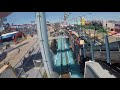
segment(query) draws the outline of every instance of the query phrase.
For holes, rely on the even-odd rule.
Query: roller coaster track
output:
[[[65,51],[65,44],[64,44],[66,42],[63,39],[61,39],[61,78],[70,78],[70,75],[69,74],[68,56],[67,56],[67,52]],[[65,54],[65,58],[63,54]],[[65,59],[63,59],[63,56]],[[63,60],[65,60],[64,62]],[[64,45],[64,46],[63,45]],[[62,47],[63,46],[63,47]]]

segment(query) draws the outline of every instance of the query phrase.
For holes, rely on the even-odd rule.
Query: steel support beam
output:
[[[105,43],[106,51],[107,63],[110,63],[111,62],[110,55],[109,42],[108,37],[109,36],[105,35]]]
[[[51,78],[51,74],[53,70],[52,64],[53,60],[52,62],[53,58],[50,57],[50,51],[48,43],[48,39],[47,30],[45,16],[45,12],[36,12],[36,20],[37,26],[38,36],[40,43],[40,47],[42,55],[44,65],[47,75],[48,78]]]

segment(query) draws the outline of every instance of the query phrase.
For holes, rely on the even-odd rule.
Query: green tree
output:
[[[89,29],[94,29],[96,28],[92,25],[89,25]]]

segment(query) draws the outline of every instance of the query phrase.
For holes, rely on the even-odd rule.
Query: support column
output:
[[[106,52],[107,59],[107,63],[110,63],[111,62],[110,58],[110,54],[109,43],[108,37],[109,36],[105,35],[105,40]]]
[[[42,55],[44,65],[48,78],[51,78],[51,74],[53,70],[52,64],[53,60],[54,59],[50,57],[50,51],[48,43],[48,39],[47,30],[45,16],[45,12],[36,12],[36,21],[37,25],[38,37],[40,42],[40,46]]]

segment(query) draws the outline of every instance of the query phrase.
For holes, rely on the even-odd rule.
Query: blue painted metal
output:
[[[66,51],[64,50],[66,50],[64,44],[65,46],[65,39],[62,39],[62,65],[65,66],[67,65],[66,60],[66,56],[65,55]]]
[[[55,55],[55,59],[56,63],[54,63],[54,67],[56,72],[60,74],[61,74],[60,71],[61,69],[63,73],[65,71],[67,70],[67,62],[66,62],[68,58],[68,63],[70,71],[71,78],[82,78],[83,76],[80,72],[80,66],[74,61],[73,57],[73,53],[69,46],[70,46],[69,41],[65,39],[61,38],[63,39],[59,39],[57,40],[58,46],[57,54]],[[62,46],[61,48],[61,44],[62,42]],[[61,56],[62,53],[62,58]],[[62,47],[62,51],[61,49]]]
[[[54,65],[55,71],[57,71],[60,75],[61,73],[61,51],[60,53],[61,47],[61,39],[58,39],[57,42],[58,44],[57,55],[55,55],[56,59],[56,63]]]
[[[70,51],[69,45],[70,45],[68,41],[67,40],[65,44],[66,46],[67,52],[69,63],[71,75],[71,78],[83,78],[83,76],[80,72],[80,66],[75,62],[73,58],[73,53],[71,49]]]
[[[107,63],[110,63],[111,61],[110,57],[110,53],[109,44],[108,37],[109,36],[105,35],[105,40],[106,52],[107,59]]]

